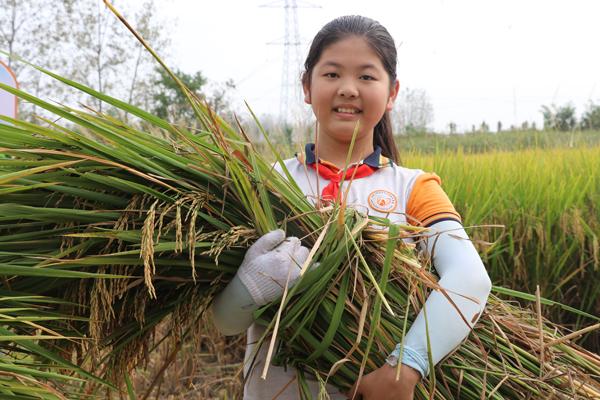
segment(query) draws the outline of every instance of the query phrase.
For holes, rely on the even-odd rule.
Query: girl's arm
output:
[[[430,226],[431,232],[423,249],[432,257],[433,264],[440,276],[439,285],[445,289],[468,323],[463,320],[456,309],[441,292],[434,291],[430,294],[425,304],[427,314],[427,332],[425,326],[425,316],[422,309],[405,336],[400,381],[395,380],[395,369],[387,364],[365,376],[355,387],[357,395],[362,395],[363,400],[412,400],[415,387],[421,377],[427,376],[429,372],[427,333],[429,333],[433,365],[435,365],[452,351],[466,338],[483,311],[491,288],[491,282],[479,255],[459,222],[452,220],[436,222]],[[396,365],[402,345],[398,344],[388,359],[388,363]],[[477,303],[458,294],[477,300]],[[353,390],[348,395],[352,398]]]
[[[482,313],[491,289],[491,281],[478,253],[459,222],[452,220],[436,222],[430,227],[432,231],[428,236],[424,250],[432,257],[432,262],[440,277],[439,283],[453,301],[464,317],[464,320],[457,310],[440,291],[432,291],[425,304],[427,316],[427,332],[425,324],[425,312],[421,310],[404,339],[404,348],[402,363],[411,366],[420,372],[425,377],[429,372],[427,333],[429,333],[433,365],[435,365],[456,348],[467,336]],[[399,357],[400,343],[391,355]]]
[[[221,293],[218,294],[212,304],[213,320],[218,330],[223,334],[228,336],[240,334],[250,327],[253,321],[253,312],[261,307],[254,302],[248,290],[241,281],[237,274]]]

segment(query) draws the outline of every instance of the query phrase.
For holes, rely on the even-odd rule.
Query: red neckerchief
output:
[[[309,164],[310,167],[316,170],[321,177],[330,181],[329,184],[324,187],[321,194],[322,199],[326,201],[333,201],[337,200],[339,194],[340,184],[342,180],[356,179],[366,177],[377,171],[377,168],[371,166],[363,163],[351,166],[352,167],[347,168],[344,176],[342,176],[344,171],[329,163],[325,164],[320,162]]]

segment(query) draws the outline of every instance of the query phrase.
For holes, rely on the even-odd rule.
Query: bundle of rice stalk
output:
[[[219,291],[235,272],[249,242],[259,234],[272,229],[287,216],[306,214],[295,225],[305,231],[315,230],[322,220],[295,189],[280,179],[269,184],[280,187],[269,194],[266,186],[267,178],[273,174],[270,165],[252,150],[248,155],[254,164],[253,172],[248,174],[248,159],[229,147],[234,131],[205,109],[204,121],[211,124],[211,130],[194,133],[175,127],[149,114],[69,81],[63,81],[144,119],[147,128],[163,135],[164,139],[142,132],[111,117],[53,105],[20,91],[14,92],[24,100],[37,104],[69,123],[60,125],[42,118],[40,124],[11,120],[0,126],[0,152],[10,156],[0,162],[0,275],[6,277],[2,283],[3,290],[66,299],[55,308],[72,317],[54,330],[71,337],[83,334],[87,340],[47,343],[56,356],[63,354],[98,375],[117,380],[147,356],[152,347],[165,339],[152,340],[154,326],[168,317],[171,325],[168,336],[176,351],[184,339],[199,331],[196,327],[214,292]],[[227,138],[213,134],[221,130],[230,131]]]
[[[194,337],[200,317],[215,296],[234,274],[248,245],[259,235],[281,226],[313,248],[303,268],[303,278],[279,302],[257,311],[256,320],[269,327],[267,334],[276,333],[284,344],[275,350],[273,362],[297,366],[301,389],[309,374],[346,390],[361,375],[381,365],[386,354],[399,342],[423,304],[429,290],[442,290],[426,262],[418,258],[413,246],[400,239],[424,234],[420,228],[391,225],[388,220],[372,218],[338,204],[322,209],[315,209],[296,186],[275,150],[272,155],[283,168],[283,174],[277,173],[263,155],[255,150],[240,125],[236,130],[213,113],[182,85],[203,128],[198,133],[173,125],[135,107],[39,68],[43,72],[140,120],[134,125],[98,112],[54,105],[24,92],[0,84],[1,88],[52,113],[53,118],[39,118],[39,124],[3,118],[12,125],[0,125],[0,152],[10,157],[0,161],[0,272],[4,291],[51,296],[65,300],[55,308],[70,319],[59,329],[85,333],[89,340],[45,343],[52,352],[65,355],[94,374],[116,381],[141,362],[158,342],[172,341],[174,355],[184,341]],[[543,319],[540,311],[534,313],[491,295],[487,309],[469,338],[418,385],[416,397],[440,399],[600,398],[600,358],[569,341],[582,332],[565,336],[560,328]],[[153,338],[154,327],[169,316],[171,327],[163,338]],[[319,261],[319,269],[306,268]]]

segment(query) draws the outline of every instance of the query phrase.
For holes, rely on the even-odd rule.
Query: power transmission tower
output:
[[[302,97],[300,87],[300,68],[301,64],[300,51],[301,41],[299,33],[298,15],[297,8],[321,8],[319,6],[307,3],[298,4],[298,0],[279,0],[268,4],[261,5],[260,7],[279,8],[283,8],[285,13],[284,22],[284,36],[282,42],[270,42],[267,44],[282,44],[284,48],[281,77],[279,118],[285,124],[296,123],[301,114]]]

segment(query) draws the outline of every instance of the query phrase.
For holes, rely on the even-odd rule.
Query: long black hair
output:
[[[391,87],[395,84],[396,78],[397,53],[394,41],[387,29],[378,22],[372,19],[362,16],[353,15],[339,17],[329,22],[318,32],[313,40],[304,65],[304,70],[301,80],[304,85],[310,85],[310,79],[313,68],[319,60],[323,51],[329,46],[350,36],[359,36],[365,39],[379,57],[389,77]],[[381,119],[374,128],[373,145],[381,147],[383,155],[391,159],[396,163],[400,164],[400,157],[393,136],[390,112],[386,111]]]

